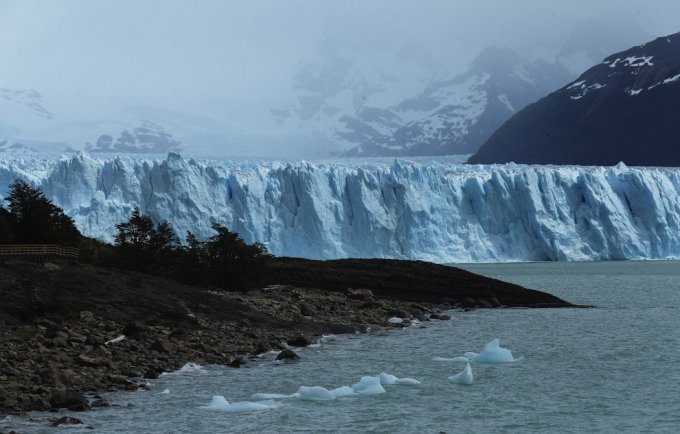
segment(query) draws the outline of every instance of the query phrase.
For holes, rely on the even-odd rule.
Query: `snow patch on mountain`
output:
[[[27,179],[67,212],[85,234],[111,241],[116,224],[126,220],[135,206],[158,221],[168,220],[181,237],[189,230],[206,239],[211,234],[210,225],[216,221],[239,233],[247,242],[264,242],[273,254],[313,258],[374,257],[419,259],[440,262],[642,259],[680,258],[680,169],[612,167],[563,167],[506,165],[471,166],[449,163],[401,161],[305,162],[253,162],[197,161],[170,154],[165,160],[79,155],[57,159],[8,157],[0,160],[0,185],[6,195],[6,186],[17,177]]]

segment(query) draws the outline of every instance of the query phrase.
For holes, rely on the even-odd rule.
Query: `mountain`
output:
[[[173,137],[173,135],[160,125],[146,120],[142,120],[141,125],[131,129],[122,131],[115,140],[111,135],[106,134],[100,136],[94,145],[87,143],[85,149],[89,152],[141,153],[160,154],[165,154],[169,152],[176,152],[180,150],[180,142]]]
[[[494,133],[478,152],[470,159],[469,163],[502,163],[512,161],[517,163],[546,164],[610,165],[622,161],[629,165],[662,166],[680,166],[680,111],[676,109],[680,96],[680,33],[676,33],[607,57],[603,62],[589,69],[573,82],[519,112]]]
[[[335,138],[355,146],[344,155],[353,156],[401,156],[467,154],[475,152],[493,132],[517,111],[565,83],[570,79],[568,71],[558,63],[549,63],[542,60],[531,62],[525,60],[508,48],[488,47],[476,58],[467,72],[454,78],[432,84],[418,95],[386,109],[364,106],[354,115],[345,115],[339,119],[343,126],[334,130]]]
[[[488,167],[452,164],[441,158],[435,163],[423,164],[401,160],[390,163],[362,162],[348,163],[197,161],[170,154],[164,161],[125,156],[92,156],[82,154],[60,159],[4,157],[0,160],[0,195],[6,195],[7,186],[18,177],[28,180],[70,215],[83,234],[111,241],[117,224],[127,220],[135,206],[158,222],[167,220],[181,237],[188,229],[202,239],[212,235],[211,224],[217,222],[238,233],[247,242],[262,242],[275,255],[323,259],[360,257],[419,259],[443,263],[458,262],[556,260],[664,259],[680,257],[680,184],[676,169],[612,167],[558,167],[508,165]]]
[[[622,51],[642,41],[651,39],[651,35],[647,34],[635,17],[623,11],[617,11],[607,16],[584,21],[576,24],[562,45],[556,56],[556,60],[565,66],[575,78],[585,70],[599,63],[611,53]]]
[[[296,102],[289,106],[274,108],[271,113],[282,123],[301,124],[305,127],[334,125],[341,116],[354,113],[365,106],[384,107],[394,104],[420,91],[430,82],[443,74],[443,69],[428,50],[417,42],[407,40],[392,44],[372,44],[357,36],[329,34],[322,41],[310,60],[300,64],[292,79],[292,88]]]

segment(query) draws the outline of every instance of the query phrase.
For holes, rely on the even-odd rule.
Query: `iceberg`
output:
[[[203,240],[212,235],[211,222],[219,223],[238,233],[247,242],[262,242],[274,255],[326,259],[357,257],[418,259],[440,263],[506,261],[653,259],[680,258],[680,168],[599,167],[504,165],[463,165],[450,162],[392,160],[293,162],[199,161],[171,153],[164,160],[126,156],[96,156],[80,153],[59,158],[4,156],[0,159],[0,196],[6,197],[7,185],[19,177],[42,189],[46,196],[65,210],[84,234],[112,242],[116,224],[127,220],[134,206],[157,221],[167,220],[181,237],[189,230]]]
[[[331,390],[330,391],[336,398],[355,395],[358,394],[349,386],[342,386]]]
[[[471,360],[475,362],[484,363],[505,363],[518,361],[513,356],[511,351],[508,349],[500,347],[499,340],[495,338],[487,344],[482,352],[473,356]]]
[[[397,384],[408,385],[417,385],[421,384],[420,381],[410,378],[399,378],[391,374],[383,372],[377,375],[381,385],[393,385]]]
[[[379,377],[363,376],[358,383],[352,385],[351,388],[357,393],[363,395],[372,395],[381,394],[386,392],[382,385]]]
[[[465,368],[459,373],[453,376],[449,377],[450,380],[457,384],[462,384],[469,385],[473,384],[474,379],[471,367],[467,362]]]
[[[332,400],[336,398],[336,397],[332,392],[325,388],[320,386],[313,386],[309,387],[305,386],[301,386],[296,393],[296,396],[303,400],[315,400],[313,401]]]
[[[431,359],[436,362],[469,362],[469,358],[465,356],[459,356],[451,358],[436,356]],[[478,355],[475,353],[469,353],[469,352],[465,354],[471,354]]]
[[[251,396],[252,401],[253,400],[257,401],[264,400],[281,399],[292,398],[297,396],[294,394],[288,395],[284,394],[272,393],[256,393]]]
[[[214,411],[229,412],[242,412],[264,410],[278,407],[278,403],[271,401],[255,402],[245,401],[243,402],[229,403],[223,396],[217,395],[212,397],[211,402],[203,408]]]

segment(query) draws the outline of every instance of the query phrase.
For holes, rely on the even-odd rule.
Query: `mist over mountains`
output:
[[[188,155],[201,156],[311,158],[333,156],[401,156],[467,154],[475,152],[497,128],[518,111],[573,79],[579,66],[599,63],[610,48],[630,39],[641,40],[646,33],[632,20],[621,19],[608,22],[601,20],[580,23],[563,42],[540,55],[530,48],[521,52],[500,45],[485,47],[467,67],[459,63],[453,50],[446,59],[434,48],[408,36],[397,40],[387,37],[370,39],[363,34],[341,35],[329,30],[311,53],[300,59],[291,77],[281,76],[281,95],[223,98],[218,90],[211,96],[197,96],[194,101],[173,107],[160,100],[145,104],[134,103],[124,98],[52,94],[41,89],[1,89],[0,94],[0,152],[61,152],[71,150],[157,154],[179,151]]]

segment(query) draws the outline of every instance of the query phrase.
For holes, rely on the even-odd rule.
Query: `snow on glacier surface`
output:
[[[135,206],[159,221],[168,220],[182,237],[188,229],[203,239],[211,235],[211,222],[223,224],[247,241],[264,243],[273,254],[313,258],[370,257],[408,258],[442,262],[633,259],[663,259],[680,257],[680,169],[667,168],[629,168],[622,164],[614,167],[534,166],[513,165],[469,166],[451,162],[390,160],[305,162],[251,162],[197,161],[170,154],[164,159],[117,156],[91,156],[82,153],[59,158],[11,157],[0,158],[0,194],[5,196],[8,185],[17,177],[28,179],[72,217],[82,232],[111,242],[116,224],[126,220]]]

